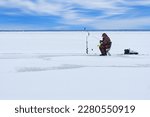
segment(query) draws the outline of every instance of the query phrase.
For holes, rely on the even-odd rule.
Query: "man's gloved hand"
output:
[[[100,44],[101,43],[104,41],[100,40]]]

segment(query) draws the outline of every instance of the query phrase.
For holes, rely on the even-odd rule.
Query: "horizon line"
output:
[[[12,29],[8,30],[10,29],[2,30],[0,28],[0,32],[35,32],[40,31],[44,32],[49,31],[86,31],[84,32],[89,31],[150,31],[150,29],[88,29],[90,30],[86,29],[82,29],[84,30],[79,29],[75,30],[77,29],[70,29],[72,30],[67,29],[61,30],[45,29],[41,30],[41,29],[34,30],[36,29],[24,29],[26,30],[22,29]]]

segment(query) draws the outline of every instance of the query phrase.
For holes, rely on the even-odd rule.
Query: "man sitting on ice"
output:
[[[101,56],[106,56],[111,47],[112,42],[111,41],[109,37],[108,37],[106,33],[103,33],[102,36],[102,40],[100,40],[100,44],[99,48],[101,53]]]

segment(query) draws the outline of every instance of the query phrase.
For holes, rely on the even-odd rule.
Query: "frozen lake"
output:
[[[126,99],[143,100],[150,99],[150,32],[148,31],[144,32],[140,31],[136,32],[135,31],[129,32],[118,32],[120,31],[114,32],[112,31],[106,32],[112,40],[113,44],[110,52],[112,56],[97,56],[100,54],[97,46],[103,32],[99,31],[92,31],[88,37],[89,47],[89,55],[85,55],[85,43],[87,35],[87,32],[77,31],[79,32],[68,31],[70,32],[0,32],[0,99],[65,99],[69,100],[75,99],[88,99],[92,100],[97,99],[117,99],[115,100]],[[124,49],[129,48],[139,52],[139,55],[123,55]]]

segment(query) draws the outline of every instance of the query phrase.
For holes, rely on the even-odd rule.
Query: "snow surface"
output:
[[[67,32],[61,32],[0,32],[0,99],[56,99],[75,100],[82,99],[86,100],[105,99],[120,100],[124,99],[145,100],[150,99],[150,32],[115,32],[111,31],[106,33],[111,37],[113,43],[110,53],[111,51],[112,56],[97,56],[100,54],[97,46],[102,33],[101,31],[89,32],[91,34],[88,36],[89,46],[89,55],[85,55],[85,41],[87,36],[87,32],[78,31],[76,32],[71,31]],[[124,49],[130,48],[140,53],[138,55],[123,55]]]

